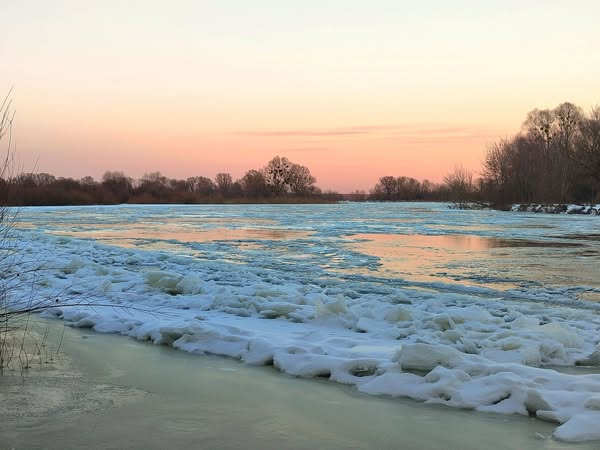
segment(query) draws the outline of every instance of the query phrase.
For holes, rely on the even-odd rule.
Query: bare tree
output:
[[[12,148],[12,126],[15,112],[12,109],[12,105],[11,90],[7,95],[0,106],[0,144],[6,141],[6,148],[2,157],[0,164],[0,241],[4,242],[11,225],[11,219],[8,211],[7,206],[13,183],[12,182],[13,175],[12,170],[14,159]],[[0,287],[0,296],[4,297],[5,293],[2,287]]]
[[[383,200],[393,200],[396,192],[397,184],[396,178],[392,176],[384,176],[380,177],[378,182],[375,186],[372,193],[374,197]]]
[[[307,195],[315,192],[315,188],[316,178],[310,174],[310,170],[306,167],[292,162],[285,157],[275,156],[262,171],[267,184],[271,190],[276,195],[292,194],[295,195]]]
[[[267,165],[263,170],[264,176],[268,186],[275,195],[280,195],[288,193],[288,176],[290,168],[292,164],[286,157],[275,156]]]
[[[120,203],[125,203],[129,199],[133,185],[132,179],[128,177],[121,171],[106,171],[102,178],[102,186],[114,195],[116,201]]]
[[[449,191],[451,200],[457,207],[462,208],[468,207],[469,202],[471,199],[471,195],[473,191],[473,175],[471,171],[458,164],[451,173],[447,174],[444,178],[444,182]]]
[[[287,183],[289,187],[290,192],[295,195],[308,195],[314,193],[316,178],[312,176],[309,169],[305,166],[297,164],[292,164],[289,171]]]
[[[232,176],[228,173],[218,173],[215,177],[215,183],[217,191],[224,195],[228,194],[231,190],[233,185],[233,181]]]
[[[577,160],[583,177],[589,188],[591,201],[600,201],[600,106],[594,106],[591,110],[588,116],[583,118],[578,125],[580,131],[576,145],[575,159]]]
[[[12,330],[11,315],[11,289],[16,283],[15,277],[12,273],[14,268],[14,262],[17,255],[11,242],[12,238],[12,226],[16,216],[6,207],[13,187],[12,179],[13,175],[12,170],[14,160],[12,142],[12,127],[14,116],[12,105],[11,92],[9,92],[0,106],[0,145],[7,144],[3,151],[0,166],[0,179],[1,183],[0,202],[0,371],[10,363],[10,355],[8,351],[9,344],[7,338],[8,333]]]
[[[158,198],[164,195],[169,188],[169,180],[159,172],[155,172],[149,173],[144,174],[140,181],[139,191],[148,193]]]
[[[583,113],[580,107],[568,102],[564,102],[555,108],[554,113],[557,123],[556,140],[556,149],[553,163],[554,173],[558,186],[558,192],[561,201],[565,201],[574,180],[575,167],[574,156],[574,148],[575,142],[579,134],[579,126],[583,118]]]
[[[12,141],[12,125],[15,113],[12,109],[12,105],[11,90],[7,95],[0,106],[0,142],[7,141],[6,150],[4,155],[2,155],[2,161],[0,164],[0,179],[6,180],[12,176],[11,170],[13,166]]]
[[[511,202],[546,202],[593,201],[599,199],[600,187],[600,107],[594,107],[587,115],[577,106],[567,101],[552,109],[530,111],[522,126],[522,132],[514,137],[498,141],[488,149],[483,166],[483,186],[491,199],[497,204],[505,204]]]
[[[246,172],[244,176],[239,180],[240,188],[241,186],[242,193],[245,197],[254,198],[264,197],[268,195],[268,190],[265,178],[262,172],[257,170],[252,169]]]
[[[200,176],[195,177],[190,177],[185,181],[187,181],[188,189],[192,192],[198,193],[204,195],[209,195],[213,193],[216,188],[214,182],[210,179],[206,177]]]
[[[529,112],[526,119],[522,125],[522,129],[535,140],[539,142],[543,149],[547,152],[549,152],[556,133],[555,114],[552,110],[541,110],[535,109]]]

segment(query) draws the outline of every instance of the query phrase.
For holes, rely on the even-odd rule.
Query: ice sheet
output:
[[[15,301],[49,299],[55,307],[44,313],[80,327],[125,335],[194,353],[224,355],[255,364],[271,365],[289,374],[304,377],[326,377],[370,394],[400,396],[474,410],[533,415],[558,424],[554,437],[569,441],[600,439],[600,431],[591,426],[600,414],[600,374],[559,371],[561,367],[600,365],[600,329],[599,304],[585,299],[600,292],[597,277],[599,241],[593,238],[598,219],[590,216],[559,216],[481,211],[455,211],[436,204],[344,204],[337,205],[141,206],[57,208],[25,208],[19,212],[19,222],[27,225],[15,230],[19,259],[13,271],[2,274],[5,283],[20,279],[13,291]],[[473,247],[474,240],[507,244]],[[421,256],[409,259],[417,246]],[[373,242],[386,244],[373,252]],[[210,239],[201,239],[202,232],[210,232]],[[430,237],[456,236],[449,240]]]

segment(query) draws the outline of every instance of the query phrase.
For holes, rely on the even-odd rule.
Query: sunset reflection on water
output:
[[[440,285],[473,286],[498,289],[560,289],[565,286],[583,286],[591,289],[578,289],[571,294],[583,300],[598,301],[600,289],[597,267],[600,263],[600,236],[592,222],[566,217],[554,217],[478,212],[457,212],[449,219],[437,204],[422,210],[413,205],[344,204],[340,205],[260,206],[189,206],[110,207],[25,210],[15,225],[16,229],[87,240],[118,247],[229,263],[244,264],[250,269],[275,270],[278,276],[287,277],[289,273],[305,273],[310,281],[332,276],[374,277],[382,283],[395,282],[412,283],[419,289],[431,286],[437,289]]]
[[[141,239],[148,240],[174,240],[182,242],[199,242],[245,240],[279,240],[293,238],[308,237],[311,233],[298,231],[269,229],[233,228],[214,228],[202,230],[196,230],[177,227],[162,226],[159,231],[153,226],[148,227],[141,225],[133,225],[127,228],[117,229],[82,231],[52,231],[52,234],[65,235],[80,238],[90,238],[98,240],[114,240],[112,241]]]
[[[223,227],[209,228],[198,228],[185,224],[170,223],[158,225],[154,223],[135,223],[135,224],[103,226],[93,225],[79,225],[79,229],[63,230],[52,230],[47,232],[56,235],[87,239],[92,239],[105,244],[126,248],[133,248],[150,250],[169,251],[196,257],[201,257],[205,253],[192,249],[188,244],[224,241],[232,244],[240,250],[263,249],[261,241],[282,241],[292,239],[301,239],[309,237],[312,233],[302,231],[266,228],[227,228]]]
[[[516,286],[506,275],[523,273],[529,270],[525,265],[517,266],[513,260],[518,253],[526,253],[539,258],[549,249],[578,247],[579,243],[572,243],[509,239],[456,234],[440,235],[370,234],[346,235],[348,242],[347,247],[360,253],[378,258],[379,264],[375,272],[382,277],[397,278],[425,282],[433,282],[456,283],[485,286],[504,289]],[[541,274],[545,276],[551,275],[552,265],[548,263]],[[504,265],[507,270],[506,274],[498,273],[498,267]],[[534,264],[536,258],[528,259]],[[494,265],[488,264],[493,259]],[[367,269],[372,274],[374,269]],[[563,268],[556,266],[557,271]]]

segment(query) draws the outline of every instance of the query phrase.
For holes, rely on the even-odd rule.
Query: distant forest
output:
[[[420,199],[418,191],[423,199],[440,200],[449,200],[461,207],[476,205],[504,209],[515,203],[527,204],[536,203],[600,203],[600,107],[594,107],[588,114],[572,103],[565,102],[553,109],[535,110],[529,112],[519,132],[513,136],[499,140],[488,147],[479,176],[459,165],[444,177],[443,185],[431,185],[425,181],[419,185],[415,180],[388,176],[381,178],[368,197],[377,200],[401,200]]]
[[[553,109],[535,110],[529,112],[519,132],[514,136],[499,140],[487,149],[480,178],[473,181],[473,174],[459,166],[444,179],[451,192],[451,197],[460,203],[474,200],[485,201],[495,208],[503,208],[515,203],[600,203],[600,107],[596,106],[588,113],[572,103],[565,102]]]
[[[263,168],[249,170],[237,181],[228,173],[219,173],[212,179],[202,176],[191,177],[184,180],[167,178],[159,172],[147,173],[137,181],[118,171],[107,171],[99,182],[89,176],[79,179],[57,177],[44,173],[25,173],[3,178],[0,172],[0,204],[16,206],[29,205],[62,205],[144,203],[291,203],[335,202],[341,200],[367,201],[451,201],[461,206],[475,204],[503,209],[514,203],[589,203],[600,202],[600,107],[594,107],[588,114],[574,104],[566,102],[553,109],[534,110],[529,113],[517,134],[491,144],[487,149],[479,176],[459,165],[439,184],[404,176],[382,176],[370,191],[356,191],[350,194],[341,194],[331,191],[323,191],[316,186],[316,179],[307,167],[292,162],[285,157],[276,156]]]
[[[167,178],[159,172],[145,174],[141,179],[136,180],[119,171],[107,171],[100,182],[89,176],[78,179],[58,177],[44,173],[23,173],[6,180],[0,178],[0,194],[6,205],[66,205],[103,204],[200,203],[309,202],[323,202],[340,200],[339,194],[332,192],[323,192],[315,185],[316,180],[307,167],[291,162],[287,158],[276,156],[261,170],[248,170],[242,178],[235,181],[229,173],[219,173],[212,179],[202,176],[191,177],[184,180]]]
[[[331,202],[343,200],[446,200],[449,192],[445,186],[406,177],[382,177],[370,193],[359,191],[344,195],[331,191],[323,191],[316,186],[316,179],[307,167],[292,162],[285,157],[275,156],[264,168],[248,170],[243,177],[235,181],[229,173],[219,173],[212,179],[202,176],[191,177],[184,180],[167,178],[159,172],[148,173],[136,181],[120,171],[107,171],[100,182],[89,176],[78,179],[58,177],[45,173],[24,173],[5,179],[0,178],[0,204],[15,206],[48,205],[120,204],[122,203],[141,204],[170,203],[186,204],[207,203],[308,203]]]

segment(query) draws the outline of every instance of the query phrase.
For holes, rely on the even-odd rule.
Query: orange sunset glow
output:
[[[346,192],[371,188],[382,175],[403,175],[439,182],[457,163],[478,173],[487,145],[518,130],[528,111],[570,101],[589,109],[597,99],[600,59],[598,50],[600,3],[593,1],[424,1],[234,1],[36,1],[28,0],[4,3],[0,9],[0,92],[11,90],[16,113],[13,132],[20,166],[25,170],[77,178],[89,175],[99,179],[106,170],[120,170],[135,178],[153,170],[177,178],[229,172],[237,179],[248,169],[262,167],[277,154],[309,167],[321,188]]]

